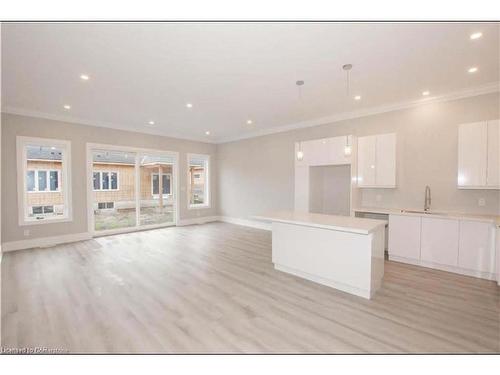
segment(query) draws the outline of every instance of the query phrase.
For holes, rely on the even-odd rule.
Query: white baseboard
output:
[[[177,222],[177,226],[184,226],[189,225],[202,224],[210,222],[214,222],[219,220],[219,216],[204,216],[206,217],[201,217],[186,219],[181,219]]]
[[[244,226],[260,229],[265,230],[272,230],[272,225],[270,222],[258,221],[260,220],[244,219],[225,216],[219,216],[219,221]]]
[[[44,247],[54,246],[60,244],[75,242],[79,241],[88,240],[92,238],[91,234],[87,232],[82,233],[70,234],[65,235],[46,237],[24,240],[6,242],[2,244],[2,248],[3,252],[7,252],[25,249]]]

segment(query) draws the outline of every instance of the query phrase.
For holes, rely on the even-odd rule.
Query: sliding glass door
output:
[[[94,232],[99,233],[125,232],[133,229],[172,225],[176,223],[176,196],[175,182],[177,158],[175,154],[156,152],[144,152],[140,150],[130,149],[125,150],[102,147],[89,147],[89,152],[91,172],[89,177],[91,186],[93,228]]]
[[[175,215],[175,197],[173,189],[173,176],[174,158],[167,156],[143,154],[139,156],[140,180],[140,212],[139,225],[155,225],[168,223],[173,224]]]

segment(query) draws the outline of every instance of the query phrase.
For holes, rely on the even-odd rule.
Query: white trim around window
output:
[[[202,209],[211,207],[210,175],[210,155],[200,154],[196,154],[188,153],[187,156],[187,205],[188,209]],[[191,183],[190,168],[193,160],[202,160],[204,165],[204,203],[191,204]]]
[[[17,181],[18,203],[18,221],[20,226],[72,221],[71,176],[71,142],[66,140],[18,136],[16,137],[17,159]],[[28,146],[56,147],[62,151],[61,156],[61,170],[58,174],[59,182],[57,191],[47,190],[43,192],[59,192],[63,194],[63,211],[61,215],[42,215],[35,217],[30,217],[30,213],[31,207],[28,203],[27,178],[28,165],[27,150]],[[34,206],[50,206],[51,204],[38,204]]]

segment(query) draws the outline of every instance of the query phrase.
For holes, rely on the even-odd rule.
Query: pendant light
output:
[[[301,105],[302,105],[302,95],[301,86],[305,85],[303,80],[297,80],[296,83],[296,85],[298,89],[298,97],[300,101]],[[302,161],[304,157],[304,152],[303,154],[302,148],[301,141],[299,141],[298,150],[296,156],[296,157],[298,161]]]
[[[350,156],[352,152],[352,148],[350,144],[350,136],[346,136],[346,144],[344,148],[344,152],[345,156]]]

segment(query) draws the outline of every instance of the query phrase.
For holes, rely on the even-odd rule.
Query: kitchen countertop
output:
[[[257,220],[276,222],[306,226],[324,229],[355,233],[367,235],[375,231],[381,226],[385,226],[387,221],[346,216],[328,215],[294,211],[276,211],[252,217]]]
[[[385,214],[392,214],[410,216],[417,216],[433,218],[456,219],[463,219],[475,221],[488,222],[494,223],[498,227],[500,227],[500,216],[491,215],[471,214],[452,212],[447,212],[442,210],[430,211],[430,213],[418,212],[407,212],[410,211],[424,211],[417,209],[404,209],[390,208],[368,207],[354,208],[353,211],[358,212],[372,213]]]

